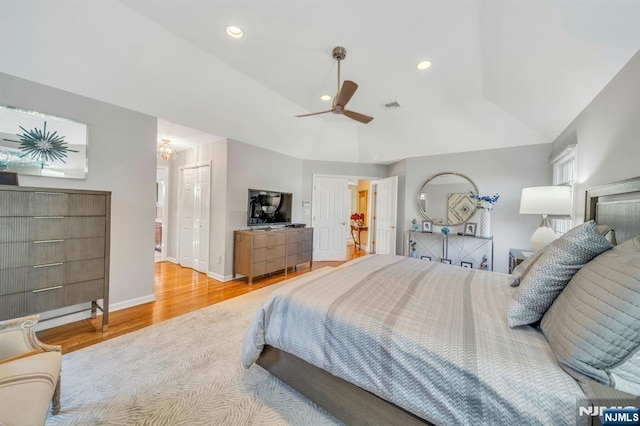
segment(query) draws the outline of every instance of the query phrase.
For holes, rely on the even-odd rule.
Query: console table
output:
[[[351,235],[354,241],[355,248],[356,246],[359,251],[361,248],[361,232],[364,231],[368,231],[368,227],[363,225],[362,226],[358,225],[351,225]],[[356,238],[353,231],[357,232],[357,240]]]
[[[484,238],[471,235],[466,235],[434,233],[407,231],[406,235],[405,254],[410,257],[415,249],[415,256],[419,258],[424,258],[435,261],[445,261],[453,265],[462,266],[463,262],[473,268],[480,268],[484,256],[486,259],[486,269],[493,270],[493,266],[494,246],[493,237]]]
[[[312,267],[313,233],[313,228],[292,228],[261,230],[243,230],[234,232],[234,245],[233,278],[239,273],[248,277],[248,284],[252,285],[254,276],[266,275],[277,271],[284,270],[286,279],[288,267],[295,267],[299,264],[308,262]]]

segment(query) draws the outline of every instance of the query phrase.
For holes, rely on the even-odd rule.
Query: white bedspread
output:
[[[270,295],[257,314],[245,335],[242,362],[247,368],[257,359],[265,344],[281,349],[375,394],[433,423],[440,425],[461,424],[475,425],[520,424],[576,424],[576,400],[585,397],[576,381],[559,368],[544,336],[532,327],[513,329],[508,327],[505,314],[513,288],[508,285],[508,275],[459,267],[398,256],[374,255],[361,258],[333,269],[326,269],[299,277]]]

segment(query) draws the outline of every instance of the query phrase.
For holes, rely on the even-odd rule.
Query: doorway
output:
[[[206,274],[208,270],[210,206],[210,190],[211,164],[196,164],[180,168],[179,199],[178,211],[180,224],[179,233],[179,264],[184,267],[190,268]]]
[[[167,243],[168,209],[169,203],[168,199],[169,191],[169,168],[165,166],[158,166],[156,173],[156,190],[155,199],[156,205],[154,258],[155,262],[167,260]]]
[[[313,184],[312,225],[314,229],[314,260],[345,261],[348,244],[360,243],[354,248],[370,252],[395,254],[397,206],[397,177],[383,179],[359,177],[314,175]],[[351,218],[356,213],[363,215],[362,223]],[[380,241],[376,241],[379,235]]]

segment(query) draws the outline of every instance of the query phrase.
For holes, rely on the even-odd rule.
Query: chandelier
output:
[[[166,139],[162,139],[160,144],[158,144],[157,149],[157,158],[164,160],[173,160],[177,158],[177,152],[175,148],[170,144],[170,140]]]

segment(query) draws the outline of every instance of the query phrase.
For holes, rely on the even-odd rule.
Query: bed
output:
[[[247,368],[255,362],[348,424],[576,424],[576,402],[589,397],[583,385],[558,364],[558,356],[537,326],[510,327],[505,317],[517,289],[509,285],[514,279],[508,274],[470,269],[399,256],[374,255],[360,258],[336,268],[326,268],[300,277],[271,294],[255,317],[245,336],[242,362]],[[621,242],[640,234],[640,178],[595,188],[587,192],[585,219],[601,222],[604,217]]]

